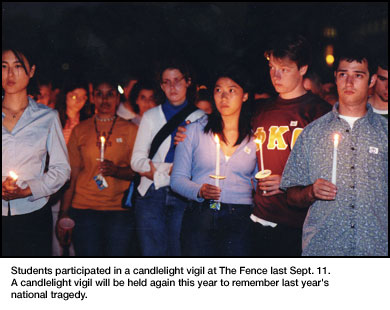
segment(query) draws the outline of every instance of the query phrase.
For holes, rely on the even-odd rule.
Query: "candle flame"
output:
[[[18,179],[18,175],[13,171],[10,171],[9,174],[13,180],[17,180]]]
[[[105,142],[105,138],[106,137],[102,136],[100,138],[102,144],[106,143]]]
[[[215,141],[218,145],[220,142],[219,138],[217,134],[215,134]]]
[[[334,146],[337,147],[339,143],[339,134],[335,134],[334,137]]]
[[[75,95],[71,97],[73,98],[71,99],[76,100],[76,96]]]
[[[257,144],[262,144],[262,140],[257,138],[253,141]]]

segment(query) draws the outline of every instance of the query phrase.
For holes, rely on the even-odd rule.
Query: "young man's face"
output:
[[[270,74],[271,80],[273,85],[275,89],[283,99],[292,99],[297,97],[296,93],[303,88],[303,77],[307,70],[308,66],[304,66],[299,69],[296,63],[288,58],[276,58],[271,54],[269,62]]]
[[[368,66],[368,62],[364,60],[361,62],[355,61],[349,62],[345,60],[341,60],[335,73],[335,77],[339,98],[340,104],[350,105],[348,106],[364,105],[367,103],[368,93],[369,88],[375,85],[376,75],[372,76],[370,81]]]
[[[388,70],[386,70],[380,67],[378,67],[377,74],[377,78],[374,89],[375,93],[375,95],[379,97],[383,102],[388,102]]]

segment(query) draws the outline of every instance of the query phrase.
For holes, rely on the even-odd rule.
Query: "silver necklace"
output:
[[[114,120],[115,119],[115,115],[109,118],[99,118],[96,114],[95,116],[98,121],[105,122],[110,122]]]

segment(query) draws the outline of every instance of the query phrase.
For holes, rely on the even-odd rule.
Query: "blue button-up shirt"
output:
[[[10,132],[2,125],[2,180],[9,176],[9,172],[13,171],[19,176],[17,184],[23,187],[23,183],[29,186],[33,196],[11,200],[10,205],[11,215],[16,215],[30,213],[41,208],[47,203],[49,196],[59,190],[70,177],[70,167],[68,157],[67,148],[64,139],[57,111],[40,104],[29,98],[29,104],[11,132]],[[8,211],[8,202],[2,199],[2,215],[7,215]],[[50,159],[47,172],[44,173],[47,154],[48,152]],[[2,112],[2,121],[6,115]]]
[[[179,143],[176,148],[173,169],[171,176],[171,186],[174,191],[189,199],[201,202],[203,199],[196,197],[203,183],[215,185],[215,180],[209,177],[215,175],[216,161],[216,144],[212,133],[205,134],[203,130],[207,122],[207,115],[196,122],[187,125],[186,138],[183,142]],[[220,175],[227,177],[223,180],[219,180],[219,186],[221,189],[221,196],[220,201],[224,203],[239,204],[246,204],[250,205],[253,203],[251,178],[253,178],[257,170],[256,146],[252,138],[243,140],[228,161],[226,159],[221,149],[220,152]]]
[[[326,201],[318,200],[310,206],[303,228],[303,255],[310,256],[383,256],[388,255],[388,120],[373,112],[372,108],[368,104],[366,115],[355,122],[352,130],[348,123],[339,116],[337,103],[332,111],[307,126],[300,135],[291,153],[283,173],[281,185],[283,189],[295,186],[306,186],[312,184],[319,178],[331,181],[334,143],[332,138],[336,132],[340,137],[337,154],[337,177],[336,182],[337,192],[335,201]]]

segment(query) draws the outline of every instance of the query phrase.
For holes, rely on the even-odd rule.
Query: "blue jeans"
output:
[[[180,235],[183,215],[187,204],[187,200],[179,195],[171,191],[170,187],[164,187],[156,190],[153,183],[144,196],[140,196],[138,192],[135,201],[136,220],[137,228],[137,234],[139,239],[141,250],[143,256],[181,256]]]
[[[136,255],[135,251],[136,247],[135,226],[134,214],[133,210],[117,211],[107,211],[85,210],[71,208],[70,216],[75,220],[75,225],[72,236],[76,256],[132,256]]]
[[[182,239],[183,247],[183,256],[251,256],[250,216],[252,209],[252,205],[224,204],[223,202],[219,211],[210,209],[208,200],[202,203],[193,202],[187,207],[183,222]]]

